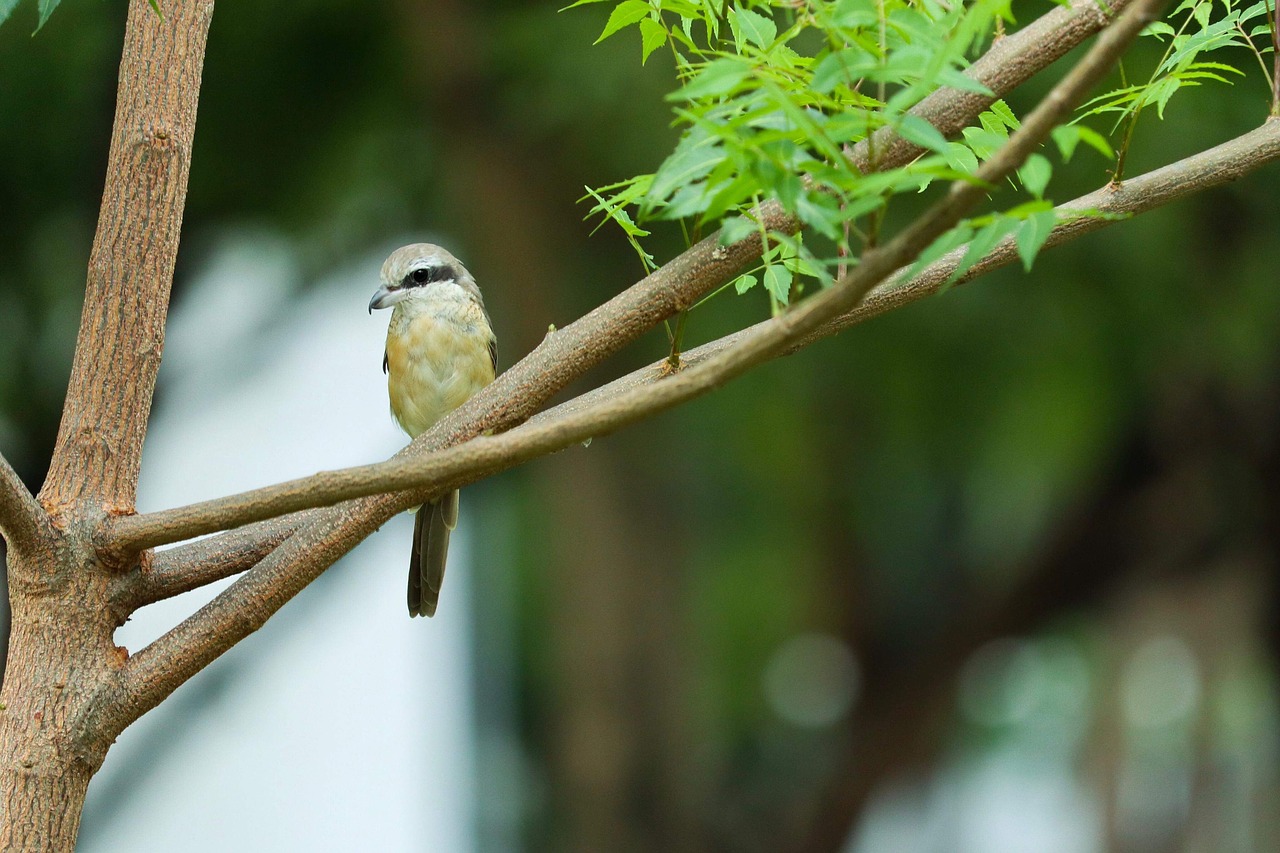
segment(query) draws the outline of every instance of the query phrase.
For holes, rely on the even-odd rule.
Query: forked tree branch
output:
[[[754,235],[724,248],[715,234],[586,316],[553,335],[423,440],[436,449],[457,444],[475,435],[509,428],[533,415],[550,396],[632,340],[725,282],[762,255],[762,241]],[[926,98],[910,112],[930,122],[947,136],[957,133],[996,99],[1011,91],[1094,33],[1125,8],[1131,0],[1115,0],[1106,14],[1094,0],[1077,0],[1069,7],[1057,8],[992,46],[966,73],[992,90],[993,97],[944,87]],[[142,550],[308,507],[322,506],[377,491],[363,489],[343,472],[330,472],[272,487],[271,503],[258,505],[246,516],[230,514],[230,509],[214,505],[238,496],[144,516],[110,520],[101,542],[117,559]],[[868,143],[856,145],[852,158],[865,168],[887,169],[903,165],[919,154],[922,149],[895,136],[885,127]],[[774,201],[763,205],[758,214],[767,231],[792,232],[800,225]],[[215,514],[212,520],[196,519],[190,511],[197,506]],[[326,498],[308,501],[307,492],[315,488]],[[402,453],[411,456],[418,452],[412,446]]]
[[[885,246],[866,252],[856,268],[830,288],[803,301],[740,344],[659,383],[636,388],[552,424],[530,424],[498,436],[480,438],[415,462],[438,470],[442,484],[459,475],[447,467],[465,464],[501,469],[545,452],[608,432],[699,396],[750,369],[854,306],[878,283],[909,261],[952,226],[985,195],[985,188],[1011,174],[1107,71],[1165,0],[1136,0],[1027,118],[1001,149],[977,172],[978,182],[955,182],[945,197]],[[341,508],[321,511],[321,519],[293,536],[208,605],[127,661],[120,671],[117,702],[100,703],[79,723],[100,734],[115,734],[260,625],[316,576],[395,512],[422,496],[384,494],[361,500],[344,513]]]
[[[1110,185],[1054,208],[1059,220],[1041,249],[1052,248],[1125,220],[1121,217],[1145,213],[1185,197],[1226,184],[1280,159],[1280,118],[1269,118],[1262,126],[1217,146],[1142,175],[1127,179],[1120,185]],[[946,285],[968,251],[966,243],[926,267],[918,275],[908,278],[904,269],[871,292],[861,304],[799,340],[783,354],[789,354],[867,320],[933,295]],[[664,358],[536,415],[530,423],[556,419],[567,413],[632,387],[661,380],[666,362]],[[1014,238],[1009,236],[954,281],[956,287],[992,271],[1020,260]],[[759,332],[770,323],[765,321],[681,353],[682,362],[690,365],[699,363]],[[1100,215],[1082,215],[1090,211]]]
[[[145,559],[128,574],[120,576],[113,590],[112,603],[122,620],[140,607],[170,598],[246,571],[254,566],[311,519],[311,513],[299,513],[266,523],[250,524],[241,528],[156,553]]]
[[[17,552],[32,549],[41,541],[43,531],[49,526],[45,511],[32,495],[4,456],[0,454],[0,533],[9,548]]]
[[[214,0],[174,0],[166,3],[162,23],[145,0],[131,0],[129,10],[105,186],[97,229],[90,254],[85,297],[66,400],[42,500],[52,514],[85,500],[110,513],[128,513],[134,509],[141,453],[164,341],[164,328],[185,203],[205,45]]]
[[[398,489],[448,490],[496,472],[503,449],[493,447],[481,457],[459,452],[445,462],[444,454],[397,457],[389,461],[319,474],[210,501],[116,520],[115,531],[129,547],[147,547],[266,519],[286,513]],[[1142,213],[1191,194],[1225,184],[1280,157],[1280,121],[1274,118],[1255,130],[1199,154],[1055,207],[1060,219],[1044,245],[1050,248],[1115,223],[1116,216]],[[935,294],[950,279],[968,249],[962,245],[909,280],[902,269],[854,309],[833,319],[791,343],[781,354],[788,354],[867,319]],[[535,416],[528,423],[551,426],[573,412],[593,407],[635,386],[662,381],[664,359]],[[682,354],[685,365],[696,365],[772,327],[775,321],[765,321]],[[1018,260],[1015,240],[1010,236],[956,280],[957,285]],[[533,451],[537,455],[565,447],[549,437]]]

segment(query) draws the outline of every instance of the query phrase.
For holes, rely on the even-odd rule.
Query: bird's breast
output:
[[[403,429],[411,436],[421,434],[495,378],[489,348],[494,337],[483,311],[478,305],[446,303],[433,310],[422,309],[394,314],[389,328],[386,348],[389,393],[392,413]]]

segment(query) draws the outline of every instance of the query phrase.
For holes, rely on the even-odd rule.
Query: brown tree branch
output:
[[[431,444],[435,448],[448,447],[480,433],[508,428],[528,418],[559,390],[635,338],[729,280],[761,255],[761,241],[756,235],[722,248],[713,235],[599,308],[548,338],[536,349],[500,377],[468,407],[451,418]],[[996,44],[966,72],[1002,97],[1102,27],[1107,20],[1094,0],[1077,0],[1071,8],[1058,8]],[[105,547],[119,555],[231,527],[231,520],[216,526],[175,527],[162,532],[151,528],[151,521],[165,521],[151,514],[147,521],[121,518],[102,537]],[[990,105],[993,98],[948,88],[933,93],[911,111],[935,124],[945,133],[956,133]],[[896,144],[885,130],[878,135],[876,145],[884,147],[875,158],[877,168],[892,168],[909,162],[921,150],[908,143]],[[759,215],[767,230],[792,232],[800,226],[775,203],[764,204]],[[858,146],[853,155],[859,163],[869,159],[869,149]],[[291,509],[331,504],[335,501],[296,502]],[[1130,1],[1118,0],[1110,5],[1114,15]],[[247,521],[269,517],[260,513]]]
[[[245,526],[241,528],[146,556],[132,572],[119,578],[113,589],[112,604],[123,618],[139,608],[241,573],[253,567],[311,519],[310,512],[293,515]]]
[[[1048,249],[1122,221],[1119,216],[1147,212],[1198,192],[1221,186],[1280,158],[1280,120],[1272,119],[1257,129],[1213,148],[1114,186],[1109,186],[1056,207],[1060,220],[1043,246]],[[264,520],[238,531],[158,553],[150,571],[141,573],[143,587],[129,594],[135,608],[247,570],[311,517],[299,516],[277,529]],[[814,330],[782,353],[789,354],[859,323],[933,295],[951,276],[967,250],[964,245],[930,265],[914,278],[905,279],[905,270],[873,290],[859,306]],[[223,506],[219,519],[201,518],[201,503],[192,506],[120,520],[119,524],[136,524],[137,536],[174,530],[164,517],[181,511],[188,529],[216,530],[219,523],[243,524],[262,509],[262,505]],[[637,385],[654,383],[665,377],[665,358],[532,417],[528,425],[549,423]],[[1019,260],[1013,238],[1005,240],[955,281],[956,286]],[[697,365],[768,325],[766,321],[683,353],[685,365]],[[293,483],[292,491],[319,500],[325,487],[309,477]],[[1106,216],[1073,216],[1080,211],[1095,211]],[[212,504],[235,499],[234,495]]]
[[[205,44],[213,7],[213,0],[176,0],[165,5],[163,26],[145,0],[131,0],[105,186],[97,230],[90,255],[85,299],[62,421],[41,499],[53,514],[87,499],[110,513],[133,512],[141,452],[164,341],[164,327],[185,202]]]
[[[48,518],[43,508],[31,494],[4,456],[0,454],[0,533],[9,548],[15,551],[24,551],[36,546],[42,537],[41,533],[48,523]]]
[[[500,468],[480,469],[478,459],[464,462],[460,453],[455,461],[439,463],[452,479],[445,483],[428,474],[423,457],[402,456],[387,462],[323,473],[219,499],[143,515],[116,519],[113,530],[125,547],[142,548],[260,520],[271,516],[395,489],[409,488],[438,490],[466,484]],[[1143,213],[1193,193],[1220,186],[1280,158],[1280,120],[1269,120],[1262,127],[1201,153],[1114,186],[1109,186],[1056,207],[1062,221],[1051,233],[1044,246],[1055,246],[1116,223],[1116,215]],[[962,246],[930,265],[913,279],[905,279],[905,270],[875,290],[861,304],[794,341],[779,354],[789,354],[862,321],[934,294],[948,281],[967,250]],[[664,376],[662,360],[532,417],[528,425],[552,425],[571,414],[613,398],[631,388],[660,381]],[[698,365],[775,325],[769,320],[686,352],[682,357],[686,365]],[[1015,242],[1010,236],[956,281],[961,284],[1018,259]],[[537,456],[569,446],[549,439],[534,452]],[[485,457],[495,466],[501,451],[491,450]],[[1093,210],[1110,217],[1080,215]]]
[[[314,511],[314,521],[305,525],[205,606],[130,659],[117,674],[115,686],[77,722],[84,733],[114,736],[186,681],[266,622],[276,611],[393,515],[424,499],[420,494],[414,497],[381,494],[334,507]]]
[[[1260,127],[1210,149],[1142,175],[1125,180],[1123,184],[1107,186],[1054,208],[1059,220],[1042,248],[1049,249],[1120,222],[1126,217],[1153,210],[1193,194],[1219,187],[1280,159],[1280,118],[1270,118]],[[967,251],[967,243],[935,261],[911,279],[904,269],[871,292],[859,306],[816,329],[784,352],[788,355],[864,321],[936,294],[948,282]],[[637,385],[658,381],[663,375],[664,358],[536,415],[531,422],[553,419]],[[1019,260],[1014,237],[1009,237],[954,281],[955,287]],[[763,329],[771,321],[764,321],[682,353],[682,361],[690,365],[700,363]],[[1103,215],[1080,215],[1091,210]]]
[[[104,549],[121,555],[223,529],[235,524],[331,503],[391,488],[407,488],[402,471],[409,466],[408,460],[429,449],[456,445],[483,432],[504,430],[529,418],[550,396],[662,320],[692,305],[697,298],[736,275],[761,255],[761,239],[758,234],[728,246],[720,246],[713,234],[631,287],[563,329],[551,331],[532,352],[461,407],[387,462],[319,474],[255,491],[254,505],[261,508],[252,519],[226,514],[227,498],[193,505],[211,513],[208,521],[182,509],[107,520],[102,540]],[[795,222],[780,210],[760,212],[766,230],[794,230]],[[392,479],[379,481],[384,489],[364,489],[359,479],[389,472]],[[306,493],[312,489],[322,490],[326,499],[315,500]]]
[[[957,222],[986,193],[980,183],[955,182],[945,197],[885,246],[865,253],[858,267],[827,290],[810,297],[737,346],[656,384],[636,388],[554,424],[528,425],[498,436],[484,437],[413,462],[443,471],[438,482],[451,484],[449,463],[503,469],[542,452],[616,429],[698,396],[740,375],[854,305],[878,283],[906,263]],[[299,532],[202,609],[123,664],[118,676],[119,695],[97,705],[78,722],[91,731],[113,736],[189,678],[259,626],[307,584],[397,510],[422,499],[421,495],[384,494],[366,498],[351,507],[323,511],[321,520]],[[981,184],[991,185],[1013,172],[1113,64],[1164,0],[1138,0],[1110,27],[976,175]],[[382,465],[396,467],[400,459]]]

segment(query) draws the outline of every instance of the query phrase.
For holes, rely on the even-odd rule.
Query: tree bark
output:
[[[42,499],[52,512],[88,499],[112,513],[132,513],[143,441],[164,341],[164,328],[184,209],[206,39],[213,8],[212,0],[166,2],[162,17],[141,0],[131,0],[127,22],[105,188],[89,264],[85,301],[63,416]]]
[[[88,781],[104,758],[111,739],[81,727],[83,709],[106,696],[124,654],[110,641],[115,625],[102,602],[108,578],[99,566],[94,568],[92,548],[84,534],[89,528],[82,524],[74,534],[49,529],[46,549],[34,554],[11,550],[9,557],[12,621],[8,667],[0,699],[0,793],[5,807],[0,817],[0,848],[20,850],[73,850]]]
[[[119,701],[118,673],[128,654],[114,645],[113,632],[124,616],[111,604],[111,590],[121,567],[104,560],[95,538],[105,516],[133,512],[141,452],[164,338],[164,327],[184,208],[198,95],[213,0],[170,0],[159,16],[145,0],[130,0],[122,55],[116,111],[99,222],[90,258],[82,319],[62,422],[38,512],[18,510],[37,506],[24,489],[4,502],[10,534],[19,533],[8,553],[9,593],[12,616],[8,664],[0,699],[0,846],[7,850],[73,850],[87,787],[117,733],[94,723],[101,708]]]

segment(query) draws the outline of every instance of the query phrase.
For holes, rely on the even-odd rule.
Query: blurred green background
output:
[[[515,513],[511,540],[477,545],[517,588],[504,648],[533,790],[516,834],[520,850],[1271,850],[1280,847],[1275,661],[1280,535],[1280,368],[1275,341],[1280,325],[1279,169],[1273,167],[1043,255],[1030,276],[1012,268],[871,322],[761,369],[710,397],[577,451],[545,458],[479,488]],[[211,29],[175,298],[227,231],[252,226],[281,236],[303,263],[303,286],[394,234],[443,233],[482,284],[500,339],[500,369],[532,348],[550,323],[562,325],[635,281],[641,268],[618,232],[583,223],[582,190],[654,169],[676,140],[664,102],[673,74],[659,53],[642,69],[634,32],[593,47],[608,5],[557,14],[552,3],[400,0],[384,4],[287,0],[271,4],[220,4]],[[30,3],[0,30],[0,447],[34,489],[44,477],[65,388],[107,152],[124,15],[123,3],[67,0],[35,39]],[[1261,123],[1269,95],[1249,55],[1223,56],[1251,76],[1178,95],[1162,121],[1144,117],[1128,167],[1133,175],[1226,140]],[[763,293],[713,299],[689,319],[689,346],[767,316]],[[1049,188],[1059,202],[1102,185],[1108,164],[1083,151]],[[658,329],[591,377],[599,382],[665,355],[665,335]],[[676,231],[657,232],[649,246],[661,261],[684,248]],[[1021,114],[1060,69],[1052,69],[1010,101]],[[1021,22],[1052,8],[1043,2],[1014,4]],[[1145,71],[1154,57],[1148,46],[1129,61]]]

